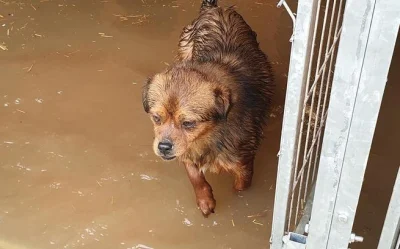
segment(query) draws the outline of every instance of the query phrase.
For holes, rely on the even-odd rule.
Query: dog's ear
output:
[[[148,97],[149,88],[152,82],[152,78],[148,78],[142,90],[142,101],[143,107],[146,113],[148,113],[150,109]]]
[[[226,118],[230,109],[231,105],[231,90],[225,87],[218,87],[214,89],[214,93],[216,104],[218,114],[223,118]]]

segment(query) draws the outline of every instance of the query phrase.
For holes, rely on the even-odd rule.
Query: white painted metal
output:
[[[293,205],[295,200],[296,188],[299,188],[297,195],[296,208],[294,220],[296,222],[298,218],[300,203],[301,193],[304,175],[309,157],[307,151],[309,137],[309,133],[307,131],[307,136],[305,142],[305,150],[303,154],[303,163],[300,163],[301,147],[304,142],[302,138],[303,135],[304,123],[306,113],[307,103],[307,99],[304,99],[302,107],[302,114],[300,128],[299,132],[298,147],[296,158],[294,171],[297,175],[295,173],[295,179],[292,185],[291,197],[290,204],[288,222],[288,231],[291,227],[292,215],[293,208],[294,209]],[[314,54],[316,41],[317,31],[321,6],[321,0],[317,1],[317,7],[315,15],[315,20],[314,29],[312,35],[310,60],[307,66],[308,69],[307,73],[306,88],[306,96],[308,93],[309,87]],[[309,131],[312,122],[311,119],[312,115],[309,115],[308,126]],[[299,164],[301,168],[299,170]]]
[[[305,245],[306,236],[298,234],[293,233],[289,233],[289,234],[284,236],[283,240],[284,244],[283,249],[306,249],[306,243]]]
[[[306,87],[307,91],[305,100],[303,102],[302,121],[300,131],[301,137],[303,130],[305,116],[308,110],[308,121],[306,125],[306,137],[305,141],[299,140],[299,148],[303,142],[304,144],[303,160],[299,160],[300,150],[297,151],[296,168],[302,163],[300,171],[301,173],[299,179],[300,184],[299,188],[301,193],[303,186],[303,180],[305,180],[304,185],[304,192],[302,201],[305,202],[306,198],[309,193],[308,188],[313,182],[313,178],[310,180],[310,173],[316,169],[318,154],[319,143],[325,123],[326,117],[323,113],[325,113],[327,108],[326,102],[328,95],[328,91],[331,81],[325,79],[325,74],[328,70],[326,70],[328,66],[328,61],[332,61],[337,42],[340,36],[341,29],[339,28],[340,12],[338,15],[337,22],[334,21],[337,0],[333,1],[332,9],[330,11],[330,0],[327,0],[323,18],[322,29],[321,35],[317,38],[317,32],[318,20],[314,30],[313,45],[319,43],[319,46],[314,78],[310,88],[313,66],[312,59],[309,64]],[[300,193],[298,196],[295,220],[297,220],[299,210],[300,198]],[[330,44],[331,33],[336,22],[333,42]],[[326,38],[326,31],[329,15],[330,17],[328,36]],[[316,18],[318,19],[319,15],[319,10],[317,10]],[[325,54],[321,53],[325,44]],[[311,103],[309,106],[307,103],[311,96]],[[297,181],[292,187],[295,189]],[[315,103],[317,104],[316,110],[314,110]],[[316,91],[319,84],[319,92]],[[324,105],[322,105],[322,99],[324,99]],[[316,52],[316,47],[312,49]],[[320,63],[323,58],[323,64]],[[325,87],[326,91],[322,91]],[[340,5],[343,3],[340,0]],[[329,68],[330,73],[332,68]]]
[[[277,185],[275,197],[273,221],[271,239],[271,249],[281,249],[283,246],[283,238],[286,232],[285,228],[287,223],[288,205],[291,184],[294,173],[293,168],[295,155],[297,148],[297,144],[300,112],[304,96],[307,67],[309,61],[311,38],[309,34],[313,28],[314,20],[313,13],[315,13],[316,5],[317,0],[298,0],[297,16],[294,33],[294,40],[292,44],[288,80],[285,104],[285,108],[279,157],[279,161],[277,179]]]
[[[350,126],[339,186],[333,216],[327,249],[333,249],[348,248],[348,244],[346,240],[351,235],[356,211],[359,199],[370,150],[382,100],[389,70],[393,54],[400,21],[400,0],[376,0],[374,8],[373,16],[360,79],[358,86],[356,100]],[[336,217],[342,213],[347,214],[349,218],[347,223],[340,222]]]
[[[309,237],[307,241],[309,248],[326,248],[328,242],[328,238],[336,196],[341,174],[341,168],[346,147],[351,118],[353,111],[356,93],[361,72],[373,9],[374,0],[348,0],[346,7],[344,17],[343,29],[337,58],[336,67],[333,83],[324,139],[321,153],[319,174],[317,178],[313,209],[309,226]]]
[[[392,55],[399,25],[400,11],[399,0],[349,0],[346,7],[341,40],[339,48],[327,122],[320,160],[320,171],[318,175],[313,209],[309,229],[309,236],[307,240],[307,248],[344,249],[348,247],[352,234],[352,227],[370,149]]]
[[[295,27],[296,21],[295,14],[294,14],[285,0],[280,0],[278,4],[277,3],[277,7],[281,7],[283,5],[288,13],[292,20],[293,26],[293,33],[291,37],[290,38],[290,42],[292,42],[294,38]]]
[[[400,186],[400,168],[399,168],[391,199],[384,224],[379,243],[378,249],[398,249],[400,244]]]
[[[340,22],[343,16],[342,9],[344,0],[341,0],[336,14],[336,22],[335,19],[336,4],[336,0],[335,0],[333,4],[331,16],[329,32],[328,37],[331,37],[332,27],[335,22],[334,38],[333,43],[328,52],[328,48],[330,47],[329,38],[326,47],[326,53],[329,60],[325,62],[325,60],[323,65],[329,62],[329,67],[327,71],[325,66],[323,67],[322,78],[323,80],[326,72],[328,75],[326,81],[328,86],[331,82],[332,78],[331,73],[333,70],[333,62],[334,56],[336,49],[336,44],[340,37],[342,28],[341,29]],[[321,117],[323,117],[324,122],[326,122],[327,111],[328,103],[328,94],[330,88],[326,87],[324,95]],[[319,162],[316,157],[316,160],[314,162],[311,181],[314,182],[317,166],[319,166]],[[316,153],[320,152],[320,145],[321,135],[318,135]],[[314,82],[312,88],[317,84]],[[319,74],[320,76],[320,71]]]
[[[325,6],[323,6],[324,1],[320,0],[308,1],[299,3],[292,50],[282,133],[277,185],[274,210],[272,238],[272,248],[281,248],[283,235],[296,231],[303,231],[310,215],[303,215],[311,212],[311,207],[304,208],[308,205],[312,205],[312,199],[306,197],[310,195],[319,156],[319,149],[325,123],[328,104],[328,91],[331,85],[331,75],[335,50],[341,33],[339,22],[342,16],[341,8],[343,0],[328,0]],[[319,22],[322,26],[322,33],[317,37]],[[340,1],[339,7],[336,15],[337,5]],[[279,5],[285,5],[281,0]],[[320,12],[324,13],[320,19]],[[333,7],[329,4],[333,1]]]
[[[305,97],[303,102],[301,120],[298,138],[298,144],[294,169],[295,174],[292,182],[287,231],[290,231],[295,226],[303,225],[299,222],[299,217],[304,214],[304,203],[306,203],[307,197],[310,193],[309,188],[314,182],[314,178],[309,176],[314,175],[319,157],[319,146],[325,125],[329,88],[331,85],[330,75],[332,67],[332,61],[334,57],[334,52],[341,33],[340,25],[342,0],[340,0],[339,12],[335,15],[337,1],[334,0],[332,6],[330,5],[331,1],[329,0],[324,1],[325,6],[321,6],[324,2],[320,0],[317,4],[314,29],[312,33],[311,50],[310,60],[308,65]],[[319,36],[317,35],[319,27],[322,30]],[[333,34],[332,44],[331,45],[332,32],[333,28],[335,30]],[[304,227],[295,229],[301,231]],[[327,71],[329,76],[325,77]],[[325,46],[325,53],[322,52]],[[326,31],[329,26],[329,32]],[[330,62],[328,71],[328,62]]]
[[[342,13],[345,0],[325,0],[326,5],[322,8],[320,0],[299,0],[297,18],[295,23],[283,123],[274,210],[271,244],[272,249],[292,248],[345,249],[350,242],[360,242],[364,239],[351,232],[360,192],[364,173],[381,102],[389,66],[400,21],[399,0],[348,0],[346,6],[344,15]],[[301,213],[311,209],[303,206],[308,197],[307,203],[313,205],[310,222],[307,226],[308,237],[302,236],[309,216]],[[330,96],[331,76],[334,66],[335,52],[340,37],[340,41],[332,90]],[[314,177],[319,168],[314,200],[308,191],[314,184]],[[283,5],[291,13],[290,9],[285,1],[281,0],[279,5]],[[317,38],[318,28],[321,28],[321,36]],[[300,238],[305,238],[303,242],[295,241]],[[327,124],[323,139],[325,120]],[[320,141],[324,141],[320,152]],[[321,11],[324,17],[319,18]]]
[[[303,234],[308,233],[308,223],[310,219],[312,208],[314,197],[315,189],[315,185],[313,185],[313,187],[308,195],[306,204],[304,208],[302,216],[294,232],[299,234]]]

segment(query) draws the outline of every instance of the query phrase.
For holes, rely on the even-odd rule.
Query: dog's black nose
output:
[[[161,153],[165,155],[166,155],[171,151],[173,146],[171,142],[161,142],[158,144],[158,148]]]
[[[202,8],[207,7],[216,7],[217,5],[217,0],[203,0],[202,3]]]

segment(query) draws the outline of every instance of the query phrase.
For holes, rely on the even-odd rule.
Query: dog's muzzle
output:
[[[170,141],[166,140],[165,141],[159,142],[158,146],[158,150],[161,157],[165,160],[171,160],[175,158],[175,157],[173,154],[173,145]]]

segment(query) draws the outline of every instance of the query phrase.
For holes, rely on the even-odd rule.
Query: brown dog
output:
[[[213,172],[224,170],[233,174],[235,178],[234,187],[238,192],[251,186],[254,158],[262,136],[262,131],[273,90],[273,79],[270,65],[264,53],[260,50],[256,35],[239,14],[232,8],[223,9],[217,6],[217,0],[203,0],[199,17],[183,30],[179,44],[178,61],[165,71],[150,78],[143,90],[143,105],[146,112],[150,114],[155,129],[154,152],[165,160],[177,159],[184,164],[196,195],[197,203],[202,212],[206,216],[213,212],[216,204],[211,187],[205,179],[204,172],[208,169]]]

